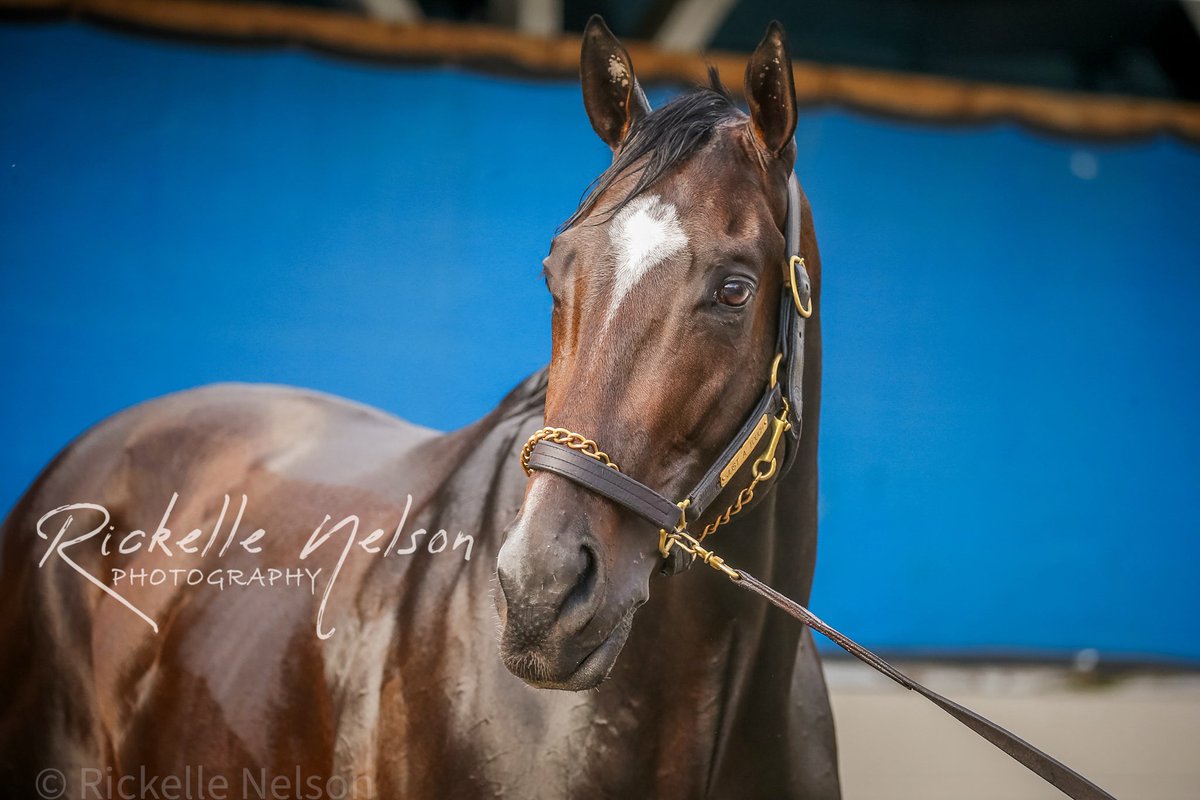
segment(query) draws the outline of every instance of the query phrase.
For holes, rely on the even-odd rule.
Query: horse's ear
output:
[[[650,112],[649,104],[637,81],[630,56],[599,15],[592,15],[584,29],[581,53],[581,80],[585,107],[592,126],[602,139],[614,150],[623,142],[636,122]]]
[[[794,134],[797,122],[797,112],[793,72],[783,29],[779,22],[773,21],[751,57],[745,74],[745,93],[750,111],[752,131],[761,147],[773,156],[779,156],[790,142]]]

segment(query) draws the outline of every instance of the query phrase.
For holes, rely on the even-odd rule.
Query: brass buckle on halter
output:
[[[800,298],[798,289],[797,272],[796,268],[798,264],[807,274],[805,262],[801,256],[792,256],[789,261],[787,279],[787,281],[791,289],[792,297],[797,311],[802,317],[807,318],[811,316],[813,309],[812,302],[811,289],[808,300],[808,307],[805,308]]]

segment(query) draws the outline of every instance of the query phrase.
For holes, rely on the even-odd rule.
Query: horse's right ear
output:
[[[581,53],[581,80],[585,107],[590,121],[597,134],[614,150],[624,141],[636,122],[650,112],[650,106],[636,79],[630,56],[599,15],[592,15],[584,29]]]

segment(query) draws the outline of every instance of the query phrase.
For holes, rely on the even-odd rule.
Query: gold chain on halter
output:
[[[791,428],[788,418],[790,409],[787,399],[783,397],[783,406],[777,417],[773,418],[771,438],[764,452],[752,465],[752,479],[749,485],[740,490],[734,502],[721,514],[704,528],[697,542],[702,542],[744,509],[754,499],[754,491],[761,482],[769,479],[776,473],[777,465],[775,456],[782,434]],[[775,385],[777,368],[781,357],[777,357],[772,368],[771,386]]]
[[[750,484],[742,489],[733,503],[727,507],[723,513],[716,518],[704,528],[699,538],[700,542],[717,531],[722,526],[729,523],[732,518],[742,511],[745,506],[752,502],[755,488],[764,479],[756,473]]]
[[[527,475],[531,474],[529,459],[536,444],[540,441],[548,441],[566,446],[594,459],[615,470],[620,471],[618,467],[605,452],[601,451],[595,441],[564,428],[550,427],[544,427],[533,434],[526,442],[520,455],[520,462]]]
[[[723,573],[736,582],[741,574],[728,566],[723,559],[702,545],[705,538],[727,523],[753,500],[755,488],[763,481],[770,479],[777,471],[776,453],[782,434],[791,427],[788,419],[789,407],[785,397],[780,414],[772,420],[772,435],[763,453],[752,465],[752,479],[749,485],[742,489],[733,503],[703,530],[699,538],[693,537],[687,530],[686,510],[690,501],[686,500],[679,503],[680,521],[674,531],[660,530],[659,547],[660,554],[667,559],[672,548],[677,547],[699,559],[706,565]]]

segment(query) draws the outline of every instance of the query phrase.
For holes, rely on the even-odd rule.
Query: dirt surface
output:
[[[1109,679],[1086,678],[1067,669],[1046,667],[967,666],[897,663],[899,667],[929,687],[998,722],[1080,772],[1122,800],[1200,800],[1200,674],[1137,674]],[[886,681],[857,663],[827,660],[826,669],[837,727],[844,800],[957,800],[1062,799],[1062,795],[929,702]]]

